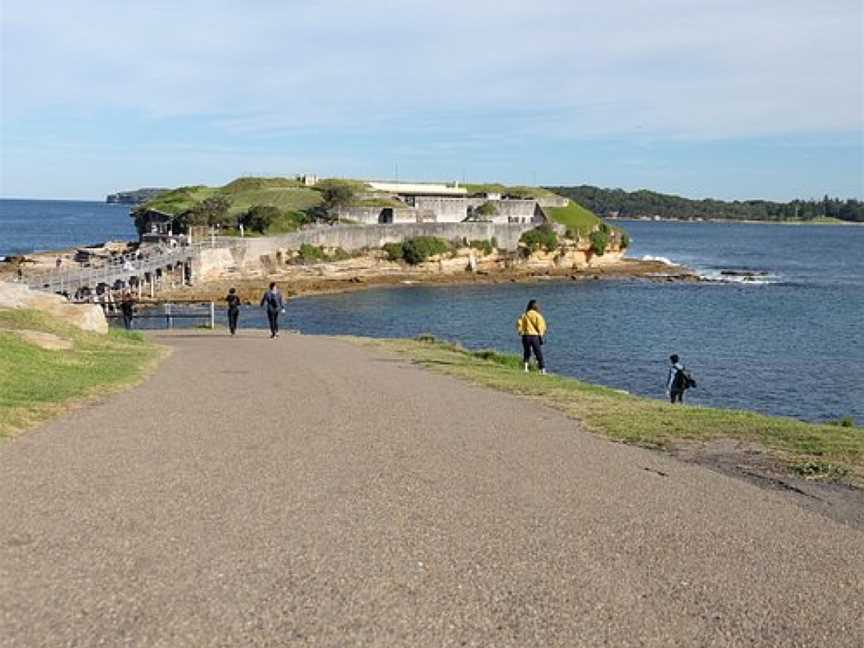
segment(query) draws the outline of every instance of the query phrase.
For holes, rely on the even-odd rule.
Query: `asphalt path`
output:
[[[186,332],[155,335],[175,351],[148,382],[0,444],[0,646],[696,646],[864,646],[864,533],[808,511],[779,494],[648,450],[614,444],[582,431],[576,422],[540,405],[423,370],[395,357],[330,338],[288,335],[274,341],[257,331],[236,338]]]

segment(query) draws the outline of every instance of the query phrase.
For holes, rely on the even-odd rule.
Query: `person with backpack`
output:
[[[235,335],[238,326],[239,312],[241,302],[239,297],[237,296],[235,287],[230,287],[226,300],[228,307],[228,312],[227,312],[230,335]]]
[[[679,403],[683,404],[683,396],[685,391],[691,387],[695,387],[696,383],[681,363],[678,354],[672,354],[670,357],[670,366],[667,379],[666,391],[671,403]]]
[[[277,287],[275,282],[270,282],[269,289],[263,296],[260,305],[266,308],[269,326],[271,334],[271,339],[279,337],[279,327],[278,320],[280,312],[284,312],[284,301],[281,293]]]
[[[537,361],[541,375],[546,373],[544,358],[541,347],[544,343],[544,337],[547,331],[547,325],[536,300],[532,299],[528,303],[525,312],[517,321],[516,327],[519,335],[521,335],[523,350],[523,364],[525,373],[529,372],[529,363],[532,352]]]

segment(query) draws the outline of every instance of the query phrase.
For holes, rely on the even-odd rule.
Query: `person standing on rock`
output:
[[[532,352],[536,359],[541,374],[546,374],[544,358],[542,351],[542,347],[547,330],[547,325],[536,300],[532,299],[528,304],[524,313],[517,321],[517,332],[521,335],[523,350],[523,369],[526,374],[529,370],[529,364]]]
[[[277,287],[275,282],[271,282],[268,290],[261,299],[261,306],[266,308],[271,335],[271,339],[279,337],[279,327],[278,320],[280,312],[285,312],[284,301],[282,295]]]
[[[228,312],[227,312],[230,335],[235,335],[236,333],[238,323],[240,306],[241,301],[237,295],[235,287],[231,287],[228,292],[226,299],[228,307]]]

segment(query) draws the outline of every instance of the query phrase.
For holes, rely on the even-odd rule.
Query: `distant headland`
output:
[[[125,191],[109,194],[106,198],[106,202],[110,204],[124,204],[137,205],[153,199],[169,190],[165,188],[141,188],[136,190]]]

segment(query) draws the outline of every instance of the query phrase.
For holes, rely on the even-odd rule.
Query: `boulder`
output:
[[[23,284],[6,282],[0,282],[0,308],[23,309],[33,309],[45,312],[83,330],[107,335],[108,329],[108,323],[100,306],[87,304],[72,304],[63,296],[32,290]]]

